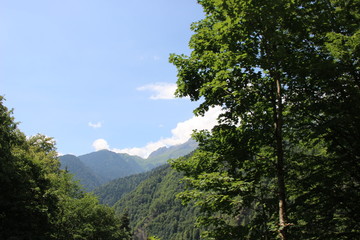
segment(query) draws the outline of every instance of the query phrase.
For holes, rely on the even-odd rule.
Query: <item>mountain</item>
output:
[[[182,144],[177,145],[169,147],[162,147],[151,153],[147,159],[139,161],[141,162],[139,163],[145,163],[145,168],[150,169],[161,165],[167,163],[167,160],[172,159],[178,158],[179,157],[184,156],[195,150],[198,146],[198,144],[195,140],[191,139],[188,140],[188,141]]]
[[[132,156],[125,154],[116,153],[106,150],[101,150],[96,152],[95,152],[84,155],[78,157],[81,161],[93,171],[102,177],[107,181],[109,181],[114,179],[123,177],[142,172],[144,171],[144,168],[137,163],[141,158],[136,156]]]
[[[65,169],[74,175],[74,179],[80,182],[81,185],[83,185],[84,189],[88,191],[91,191],[100,185],[101,185],[105,183],[105,179],[98,175],[88,167],[77,157],[73,155],[65,155],[60,157],[61,169]]]
[[[103,184],[107,183],[115,179],[121,178],[135,174],[144,172],[166,163],[170,159],[186,155],[196,149],[197,145],[195,141],[190,139],[188,142],[179,145],[168,147],[159,148],[159,149],[150,154],[150,156],[146,159],[136,156],[131,156],[127,154],[116,153],[106,150],[102,150],[79,156],[68,155],[60,156],[60,160],[63,169],[67,168],[67,170],[75,176],[74,178],[79,181],[87,191],[91,191]],[[110,195],[109,199],[113,199]]]
[[[120,200],[123,195],[133,190],[143,181],[148,178],[152,173],[152,171],[148,171],[146,172],[129,176],[128,177],[120,178],[113,180],[103,185],[102,185],[94,190],[94,194],[98,196],[100,203],[112,206],[119,200]]]
[[[67,169],[70,173],[74,175],[74,179],[79,181],[86,191],[91,191],[103,184],[115,179],[146,171],[145,169],[138,164],[140,157],[132,156],[125,154],[120,154],[105,150],[99,151],[80,156],[68,155],[60,156],[59,158],[62,169]]]
[[[134,190],[123,195],[114,205],[115,211],[119,213],[128,212],[130,219],[130,224],[134,231],[134,240],[146,240],[148,236],[156,236],[161,239],[174,240],[179,240],[190,239],[195,240],[200,239],[200,230],[194,227],[195,221],[195,217],[198,213],[198,209],[193,206],[183,206],[180,200],[176,199],[176,195],[184,189],[179,182],[181,174],[171,169],[169,165],[163,165],[151,171],[147,179],[141,182]],[[112,192],[108,188],[107,192]]]

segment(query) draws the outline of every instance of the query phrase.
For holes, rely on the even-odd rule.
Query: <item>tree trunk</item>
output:
[[[283,149],[282,128],[282,122],[283,108],[281,87],[280,78],[279,74],[274,74],[274,91],[276,92],[276,96],[273,100],[273,109],[274,131],[275,143],[276,161],[277,159],[276,166],[278,191],[279,211],[279,232],[281,240],[287,240],[286,232],[287,228],[286,195],[286,191],[284,175],[284,153]]]

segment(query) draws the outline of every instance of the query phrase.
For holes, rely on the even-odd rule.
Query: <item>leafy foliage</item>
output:
[[[56,231],[51,235],[55,239],[85,239],[83,240],[92,239],[120,239],[124,233],[120,231],[121,227],[119,219],[115,217],[113,209],[107,207],[99,204],[97,199],[93,196],[89,194],[85,194],[79,198],[75,198],[69,197],[62,199],[61,206],[61,219],[60,217],[55,220]]]
[[[13,236],[15,239],[27,237],[32,238],[36,237],[45,239],[52,228],[50,222],[50,218],[56,215],[57,205],[58,200],[56,194],[53,184],[55,180],[60,173],[58,169],[58,164],[51,140],[44,136],[38,135],[28,139],[18,130],[10,111],[2,104],[3,98],[0,97],[1,130],[0,135],[1,142],[0,143],[0,183],[2,187],[0,198],[0,239],[7,239]]]
[[[226,125],[220,125],[213,129],[212,135],[203,131],[199,136],[205,144],[201,144],[198,149],[191,158],[176,159],[172,162],[172,166],[181,171],[185,172],[186,176],[183,180],[189,188],[189,189],[177,195],[185,202],[190,202],[195,201],[195,204],[200,207],[202,213],[198,220],[198,224],[206,227],[211,231],[203,232],[204,237],[212,237],[216,239],[226,238],[227,239],[237,239],[245,237],[250,239],[275,238],[276,225],[271,223],[276,220],[276,198],[274,194],[276,187],[273,179],[275,167],[266,155],[266,150],[263,155],[256,156],[251,154],[251,148],[243,142],[244,135],[234,127],[230,127]]]

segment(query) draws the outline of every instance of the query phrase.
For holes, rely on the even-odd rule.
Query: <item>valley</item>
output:
[[[200,239],[200,230],[194,227],[196,215],[198,213],[198,209],[191,205],[186,206],[182,205],[180,200],[176,199],[176,195],[182,191],[183,187],[180,181],[182,175],[171,168],[167,163],[169,159],[181,157],[194,151],[197,146],[196,142],[191,139],[183,144],[167,148],[163,147],[152,153],[146,160],[139,157],[116,153],[106,150],[102,150],[84,155],[79,156],[65,155],[60,157],[61,167],[73,175],[76,180],[83,186],[84,190],[92,192],[99,198],[100,203],[113,207],[118,215],[125,213],[128,214],[133,235],[133,240],[145,240],[152,236],[156,236],[162,239],[171,239],[175,240],[190,239]]]

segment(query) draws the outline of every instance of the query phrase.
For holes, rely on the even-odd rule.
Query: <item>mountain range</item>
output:
[[[122,153],[117,153],[107,150],[102,150],[79,156],[69,155],[64,155],[59,158],[61,164],[61,168],[65,169],[74,175],[75,180],[79,181],[86,191],[91,191],[100,186],[112,180],[144,172],[166,163],[169,159],[183,156],[195,150],[198,144],[194,140],[190,139],[186,143],[169,147],[162,147],[150,154],[147,159]]]
[[[198,208],[190,205],[186,206],[182,205],[181,201],[176,199],[176,195],[183,190],[183,186],[180,182],[182,175],[171,168],[167,162],[168,160],[191,154],[197,147],[197,143],[191,139],[183,144],[166,148],[167,147],[160,148],[149,155],[147,159],[129,155],[116,153],[106,150],[102,150],[79,156],[69,155],[60,156],[61,167],[73,174],[75,179],[83,185],[85,190],[93,192],[98,198],[101,203],[113,207],[117,214],[128,213],[130,226],[132,230],[134,240],[145,240],[152,236],[160,237],[160,239],[178,240],[189,239],[197,240],[200,239],[200,230],[194,227],[195,221],[195,216],[200,212]]]

